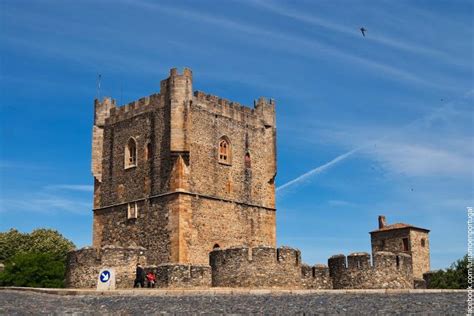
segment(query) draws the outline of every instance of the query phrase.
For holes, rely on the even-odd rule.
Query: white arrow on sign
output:
[[[102,276],[101,274],[103,282],[109,281],[108,280],[110,275],[108,273],[102,272]]]

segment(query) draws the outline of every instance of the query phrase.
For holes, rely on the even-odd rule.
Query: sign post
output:
[[[102,268],[99,273],[98,277],[97,286],[97,290],[115,290],[115,272],[113,268]]]

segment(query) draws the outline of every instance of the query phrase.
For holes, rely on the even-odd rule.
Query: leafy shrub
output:
[[[52,287],[56,288],[60,287],[64,287],[65,264],[64,260],[58,259],[56,254],[46,253],[23,252],[15,255],[13,257],[6,261],[5,269],[0,274],[0,285],[5,286],[41,287]]]
[[[5,286],[49,287],[63,287],[66,264],[66,257],[67,253],[75,248],[74,244],[63,236],[57,231],[49,229],[37,229],[29,233],[21,233],[14,229],[0,233],[0,262],[5,264],[4,271],[0,272],[0,285]]]
[[[444,270],[440,270],[433,274],[430,280],[429,284],[429,288],[446,289],[466,289],[468,286],[468,258],[467,253],[464,257],[458,260],[451,265],[448,269]]]

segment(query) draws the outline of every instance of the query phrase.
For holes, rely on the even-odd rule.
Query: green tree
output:
[[[0,262],[3,262],[9,258],[13,257],[17,252],[24,251],[27,246],[29,242],[29,235],[21,233],[15,229],[11,229],[7,232],[0,232]]]
[[[59,259],[65,259],[67,253],[75,248],[73,243],[61,235],[58,231],[50,229],[38,229],[34,230],[29,234],[23,234],[14,229],[8,230],[10,231],[0,233],[0,262],[3,262],[19,253],[27,252],[30,253],[43,253],[47,252]]]
[[[29,234],[30,238],[29,251],[43,253],[47,252],[55,256],[59,259],[65,260],[68,252],[75,249],[75,245],[69,240],[62,236],[58,231],[49,229],[36,229]]]
[[[53,287],[63,287],[67,253],[75,248],[74,244],[59,233],[58,231],[50,229],[38,229],[34,230],[30,233],[21,233],[14,229],[0,233],[0,262],[5,263],[4,271],[0,273],[0,285],[7,286]]]
[[[444,270],[439,270],[432,276],[428,286],[429,288],[448,289],[466,289],[468,286],[468,258],[467,253],[464,257],[458,260],[451,265],[448,269]]]
[[[5,270],[0,273],[0,285],[5,286],[43,287],[52,287],[56,288],[60,287],[64,287],[65,264],[64,260],[58,259],[57,254],[45,253],[22,252],[17,254],[10,258],[6,262]]]

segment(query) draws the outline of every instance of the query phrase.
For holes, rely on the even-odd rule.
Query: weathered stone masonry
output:
[[[253,109],[215,96],[193,91],[191,70],[185,69],[181,75],[176,69],[171,69],[169,78],[161,81],[160,92],[121,107],[117,106],[115,100],[106,97],[102,102],[96,101],[92,145],[92,171],[94,178],[94,205],[93,246],[99,254],[103,247],[111,245],[119,247],[143,247],[148,263],[155,266],[166,264],[209,265],[209,253],[216,245],[222,247],[276,245],[274,182],[276,171],[276,145],[275,102],[261,98],[256,101]],[[229,165],[218,162],[218,142],[223,136],[230,141],[231,159]],[[127,166],[127,145],[132,140],[136,147],[136,158],[131,166]],[[136,218],[130,218],[128,212],[131,205],[138,209]]]
[[[373,266],[370,262],[370,255],[366,253],[356,253],[350,254],[347,258],[343,255],[336,255],[329,258],[328,263],[330,274],[333,281],[333,287],[336,289],[372,289],[383,288],[387,289],[408,288],[413,288],[413,277],[411,267],[411,256],[402,253],[396,254],[389,252],[376,252],[373,258]]]
[[[418,278],[429,269],[429,245],[427,235],[429,231],[404,224],[387,225],[372,233],[373,266],[368,254],[360,253],[344,256],[331,257],[328,261],[329,268],[324,265],[309,266],[302,263],[299,250],[284,247],[276,248],[275,180],[276,174],[276,134],[275,101],[262,98],[257,99],[252,108],[198,91],[193,92],[192,71],[185,68],[181,74],[175,69],[171,69],[169,78],[161,81],[159,92],[118,108],[114,99],[96,100],[92,142],[92,172],[94,177],[93,246],[69,253],[66,280],[68,287],[91,288],[96,286],[98,272],[104,267],[115,268],[117,288],[132,287],[137,262],[157,274],[157,287],[279,287],[317,289],[340,288],[413,288],[413,271]],[[419,279],[416,286],[423,286],[423,280]]]

